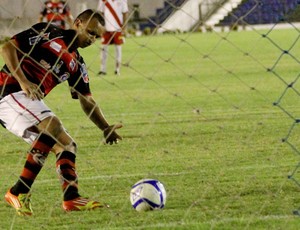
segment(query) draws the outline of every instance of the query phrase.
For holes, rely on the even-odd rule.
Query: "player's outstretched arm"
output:
[[[95,101],[92,96],[87,96],[79,95],[79,97],[80,103],[82,108],[85,113],[96,126],[103,131],[104,135],[105,141],[108,144],[118,143],[118,140],[122,140],[122,137],[116,133],[116,129],[122,128],[122,124],[109,125],[103,113],[100,108]]]

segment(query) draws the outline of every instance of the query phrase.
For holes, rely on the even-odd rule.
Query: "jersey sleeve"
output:
[[[18,44],[18,48],[25,53],[29,53],[29,52],[34,45],[38,45],[36,41],[37,41],[38,37],[38,32],[36,32],[31,28],[30,28],[15,35],[11,38],[16,40]]]
[[[78,95],[80,94],[85,96],[90,95],[91,95],[91,90],[90,90],[88,73],[86,67],[85,63],[83,61],[82,57],[80,57],[78,67],[79,65],[78,71],[74,74],[68,79],[68,83],[70,87],[71,95],[73,99],[78,99]]]

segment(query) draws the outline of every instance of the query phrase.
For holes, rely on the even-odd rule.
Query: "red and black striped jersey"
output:
[[[16,35],[11,38],[16,40],[18,44],[18,49],[17,54],[20,62],[20,66],[28,80],[38,85],[39,85],[45,96],[58,84],[67,81],[69,84],[73,98],[78,98],[77,92],[84,95],[90,95],[91,93],[89,85],[89,80],[86,66],[83,59],[77,50],[77,46],[76,31],[72,30],[64,30],[52,25],[45,23],[37,23],[29,29],[22,32]],[[12,92],[20,91],[21,89],[17,81],[10,72],[6,65],[5,65],[0,72],[0,98]]]
[[[65,19],[66,17],[71,15],[70,7],[69,6],[65,1],[55,2],[50,1],[46,1],[43,6],[40,13],[45,17],[46,17],[47,22],[53,23],[53,24],[62,28],[65,28]]]

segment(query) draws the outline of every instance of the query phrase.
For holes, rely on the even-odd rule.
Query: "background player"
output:
[[[124,42],[124,37],[126,34],[126,25],[128,14],[128,7],[127,0],[99,0],[99,2],[97,10],[101,12],[104,15],[106,31],[102,38],[102,46],[103,44],[101,55],[101,69],[99,73],[101,75],[106,75],[106,70],[108,51],[108,45],[115,44],[115,74],[120,76],[120,71],[122,56],[122,48],[121,46]]]
[[[71,13],[69,5],[64,1],[56,0],[52,0],[50,1],[46,1],[43,6],[41,10],[38,22],[43,22],[43,21],[45,17],[46,21],[51,23],[61,28],[65,29],[66,27],[66,21],[71,29],[73,21],[73,17]]]
[[[56,169],[61,180],[63,195],[63,209],[67,211],[87,210],[105,206],[103,204],[83,198],[78,194],[78,180],[75,168],[75,161],[77,149],[76,143],[66,131],[58,117],[45,105],[43,98],[59,83],[67,81],[70,87],[72,97],[79,100],[82,109],[98,128],[104,131],[106,142],[112,144],[122,138],[115,132],[115,128],[121,128],[121,124],[110,126],[91,94],[88,75],[85,64],[76,48],[84,48],[95,42],[97,37],[101,36],[105,30],[101,23],[104,21],[101,15],[91,10],[86,10],[75,19],[72,30],[62,30],[55,26],[44,23],[38,23],[31,28],[16,35],[2,46],[2,55],[6,64],[0,72],[0,123],[9,131],[31,144],[24,167],[18,180],[14,186],[8,190],[5,196],[6,201],[21,215],[32,215],[30,199],[30,190],[32,185],[43,166],[48,154],[52,150],[56,155]]]

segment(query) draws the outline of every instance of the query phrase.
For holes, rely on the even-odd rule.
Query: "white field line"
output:
[[[173,172],[171,173],[162,173],[144,174],[140,174],[142,173],[136,174],[118,174],[104,175],[100,175],[85,177],[80,177],[79,175],[79,180],[82,181],[99,180],[115,178],[126,178],[139,177],[166,176],[180,176],[184,175],[195,174],[195,172]],[[275,168],[278,166],[274,165],[253,165],[251,166],[247,166],[237,167],[230,169],[228,169],[228,171],[247,170],[259,169],[266,168]],[[52,179],[37,180],[36,179],[35,184],[43,184],[57,181],[57,177]],[[285,164],[281,166],[290,166],[290,164]],[[196,172],[199,173],[199,172],[200,171]]]
[[[79,180],[82,181],[96,180],[101,179],[120,178],[140,177],[147,177],[147,174],[115,174],[111,175],[102,175],[87,177],[79,177]],[[149,175],[149,177],[154,176],[182,176],[180,175],[194,174],[191,172],[176,172],[174,173],[157,173]],[[36,184],[42,184],[46,183],[55,182],[57,181],[57,178],[54,179],[40,180],[35,181]]]

